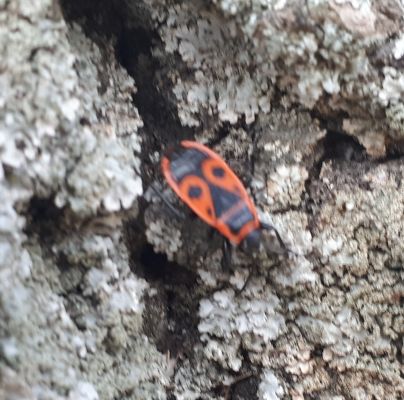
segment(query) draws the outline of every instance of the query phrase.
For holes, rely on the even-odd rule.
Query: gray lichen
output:
[[[403,3],[395,0],[384,3],[364,0],[267,1],[257,0],[170,1],[156,0],[71,4],[36,1],[0,2],[0,213],[0,398],[88,400],[127,399],[221,399],[230,398],[289,399],[403,398],[402,366],[404,310],[402,306],[404,250],[404,170],[402,156],[404,76],[401,71],[404,50]],[[263,220],[275,226],[292,252],[287,257],[271,254],[271,234],[263,233],[264,251],[251,256],[233,248],[231,269],[222,269],[222,238],[190,213],[170,190],[159,183],[156,165],[164,148],[186,136],[209,145],[225,158],[245,183]],[[138,202],[146,185],[151,184],[179,209],[179,218],[151,190]]]
[[[403,77],[396,65],[402,58],[402,17],[404,6],[398,1],[391,1],[387,7],[368,1],[337,1],[329,0],[300,2],[290,1],[274,1],[264,2],[259,1],[213,1],[218,9],[206,6],[203,2],[189,3],[179,2],[171,7],[165,7],[164,2],[150,1],[156,21],[164,21],[159,27],[159,32],[164,44],[165,54],[178,54],[187,68],[170,71],[174,94],[177,100],[178,114],[184,125],[200,126],[201,121],[217,118],[217,123],[226,121],[233,125],[244,118],[248,125],[255,121],[257,115],[270,113],[273,101],[278,92],[288,92],[282,100],[288,108],[296,101],[309,109],[319,110],[325,115],[347,114],[344,123],[351,124],[354,120],[358,126],[355,130],[346,130],[361,139],[370,154],[377,157],[385,154],[385,146],[389,138],[402,131],[388,122],[387,110],[393,106],[402,104],[402,85]],[[391,47],[390,38],[393,33],[399,36]],[[372,118],[369,126],[369,110]]]
[[[87,400],[107,399],[131,392],[134,398],[147,398],[152,390],[160,400],[166,398],[164,387],[167,383],[166,358],[155,349],[141,333],[143,304],[142,295],[148,287],[148,283],[131,273],[126,249],[122,244],[122,233],[116,230],[122,223],[122,215],[112,213],[129,209],[136,216],[137,199],[142,193],[142,182],[139,175],[141,138],[136,132],[143,123],[137,111],[131,104],[131,97],[135,90],[134,82],[118,64],[111,62],[106,70],[97,70],[105,56],[97,46],[85,36],[79,26],[68,27],[51,1],[32,2],[20,1],[1,5],[0,41],[3,53],[0,83],[0,160],[1,224],[0,265],[1,329],[0,398],[35,398]],[[35,207],[39,199],[44,199],[46,220],[36,219],[29,215],[30,207]],[[103,213],[99,221],[82,219]],[[101,91],[99,73],[107,78]],[[40,227],[41,223],[51,227],[47,234]],[[114,52],[110,42],[103,51]],[[55,209],[54,214],[48,214],[48,209]],[[77,289],[83,296],[73,295]]]

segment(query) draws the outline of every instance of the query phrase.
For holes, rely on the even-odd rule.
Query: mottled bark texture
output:
[[[399,0],[197,0],[193,1],[165,0],[0,0],[0,399],[96,400],[131,399],[264,399],[403,399],[404,391],[403,369],[404,298],[404,3]],[[221,238],[190,213],[163,183],[157,162],[164,149],[184,138],[205,142],[224,157],[249,187],[262,219],[273,223],[296,256],[282,257],[262,253],[251,257],[235,249],[230,270],[222,269]],[[175,217],[149,186],[153,185],[177,206],[184,219]]]

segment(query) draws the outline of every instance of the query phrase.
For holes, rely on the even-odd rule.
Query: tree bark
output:
[[[404,5],[401,1],[329,0],[286,1],[238,0],[185,1],[149,0],[14,1],[0,1],[0,291],[0,399],[66,399],[70,400],[123,399],[403,399],[404,268]],[[200,141],[219,153],[247,185],[262,220],[274,225],[294,255],[280,256],[263,251],[252,256],[234,248],[230,269],[222,269],[221,236],[191,214],[162,179],[158,161],[166,149],[184,139]],[[156,190],[172,203],[185,218],[174,217]],[[263,235],[263,244],[270,248],[273,237]]]

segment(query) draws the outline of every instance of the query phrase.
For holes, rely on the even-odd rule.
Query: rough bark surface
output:
[[[209,1],[149,0],[12,0],[0,0],[0,277],[0,400],[45,399],[53,400],[174,399],[402,399],[404,395],[403,347],[404,343],[404,3],[399,0],[213,0]],[[264,253],[251,257],[234,250],[231,270],[221,268],[221,239],[184,207],[162,181],[158,161],[165,148],[185,138],[203,141],[223,156],[249,187],[262,219],[273,223],[296,254],[287,258]],[[187,217],[177,219],[149,186],[155,186]]]

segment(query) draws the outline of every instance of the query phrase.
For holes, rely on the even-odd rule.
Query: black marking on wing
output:
[[[217,218],[221,218],[221,216],[233,207],[235,207],[240,203],[241,199],[238,195],[216,186],[208,182],[209,188],[210,189]],[[230,218],[224,221],[232,232],[232,233],[237,234],[247,222],[254,220],[254,216],[250,210],[247,205],[245,205],[232,214]]]
[[[189,189],[188,194],[190,198],[196,199],[200,197],[202,193],[202,189],[198,186],[191,186]]]
[[[215,185],[209,182],[207,182],[211,193],[212,199],[215,209],[215,214],[219,219],[227,211],[234,206],[240,201],[240,197],[235,194],[230,192]]]
[[[201,171],[201,165],[204,160],[208,158],[208,156],[199,150],[190,148],[191,149],[179,148],[170,155],[170,167],[172,176],[174,180],[178,183],[186,176],[191,175],[195,175],[203,178]]]
[[[212,171],[212,172],[215,177],[222,178],[224,177],[225,173],[224,169],[220,167],[214,167]]]
[[[241,199],[237,191],[233,192],[228,191],[207,181],[202,172],[201,166],[203,161],[210,157],[197,149],[187,148],[180,147],[170,154],[170,168],[173,179],[179,184],[187,176],[192,175],[197,176],[205,181],[208,185],[213,203],[215,216],[219,219],[227,211],[238,204]],[[241,208],[226,221],[225,221],[231,231],[236,235],[247,222],[254,220],[254,216],[247,205]],[[190,198],[196,198],[200,196],[200,188],[191,186],[189,194]],[[224,170],[217,166],[212,172],[217,177],[224,176]],[[207,210],[210,215],[213,210]]]
[[[227,224],[232,233],[237,234],[242,228],[245,224],[249,222],[254,220],[254,216],[251,212],[249,208],[246,206],[244,206],[227,221]]]

